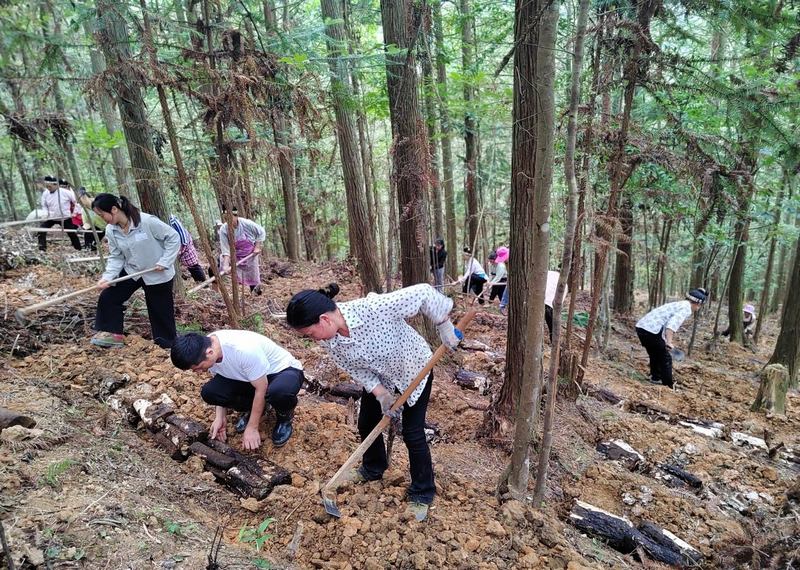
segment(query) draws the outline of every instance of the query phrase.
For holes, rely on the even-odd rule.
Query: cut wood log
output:
[[[181,449],[180,445],[176,444],[168,435],[162,432],[156,432],[151,434],[154,441],[157,446],[167,452],[173,460],[183,460],[185,457]]]
[[[638,530],[651,539],[662,546],[671,550],[676,550],[684,557],[684,564],[689,565],[694,565],[699,563],[703,558],[702,554],[690,545],[669,531],[660,527],[653,523],[646,521],[639,525]]]
[[[686,419],[678,422],[679,425],[690,428],[696,433],[712,438],[722,438],[725,432],[725,428],[724,424],[717,422],[711,422],[703,420]]]
[[[191,452],[204,460],[206,464],[206,468],[210,470],[210,466],[219,469],[223,477],[225,471],[239,462],[234,458],[216,451],[204,443],[198,441],[191,444],[189,448]]]
[[[292,482],[290,472],[267,459],[246,456],[225,443],[215,440],[209,440],[208,444],[214,451],[237,460],[237,464],[225,471],[224,476],[221,480],[230,488],[248,497],[253,497],[260,500],[266,497],[275,486]]]
[[[614,515],[597,507],[577,500],[570,515],[570,523],[583,532],[591,536],[599,538],[616,550],[624,554],[638,554],[639,550],[643,551],[650,557],[657,561],[674,566],[682,566],[695,563],[682,553],[682,545],[689,546],[683,541],[670,543],[667,534],[661,533],[658,541],[645,534],[634,526],[628,519]]]
[[[673,423],[676,421],[670,411],[656,404],[647,402],[635,401],[630,401],[627,407],[628,411],[648,416],[651,421],[659,420]]]
[[[343,382],[327,388],[325,389],[331,396],[356,400],[360,399],[363,393],[363,388],[359,385],[349,382]]]
[[[624,399],[610,390],[593,385],[590,385],[585,387],[589,396],[599,401],[610,403],[617,406]]]
[[[169,439],[177,448],[179,452],[179,457],[173,457],[173,459],[180,460],[187,459],[190,453],[189,447],[194,441],[185,433],[177,427],[171,424],[165,424],[161,432],[159,433]]]
[[[176,415],[172,415],[165,418],[166,423],[171,425],[177,428],[186,434],[192,444],[197,441],[205,441],[208,437],[208,430],[203,424],[191,419]]]
[[[174,409],[170,403],[156,403],[145,399],[135,400],[133,406],[146,428],[151,431],[159,431],[164,427],[166,418],[174,413]]]
[[[455,376],[455,383],[461,387],[466,389],[478,391],[481,395],[485,393],[489,386],[489,382],[486,376],[464,369],[460,369]]]
[[[703,485],[703,481],[691,473],[675,465],[663,463],[658,467],[668,477],[663,477],[669,486],[676,487],[682,486],[684,484],[695,489],[700,489]],[[676,478],[681,482],[676,485],[671,483],[673,478]]]
[[[19,425],[29,429],[35,427],[37,422],[32,418],[10,409],[0,407],[0,433],[4,429],[12,426]]]
[[[633,471],[644,466],[645,462],[645,457],[629,445],[629,444],[622,440],[614,440],[607,442],[602,442],[597,445],[597,450],[611,460],[619,460],[625,465],[628,470]]]

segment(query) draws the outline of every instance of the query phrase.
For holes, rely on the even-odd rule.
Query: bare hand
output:
[[[158,265],[157,264],[154,268],[155,271],[164,271],[166,268],[162,266]]]
[[[243,448],[246,450],[257,450],[261,445],[261,438],[258,429],[254,428],[247,427],[243,434],[242,440]]]
[[[104,279],[100,279],[97,283],[96,286],[100,289],[106,289],[112,285],[108,281]]]
[[[227,426],[227,422],[225,417],[221,418],[216,418],[212,425],[210,429],[210,439],[215,439],[224,443],[227,439],[227,434],[226,430]]]

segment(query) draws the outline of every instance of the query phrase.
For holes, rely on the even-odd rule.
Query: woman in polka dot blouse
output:
[[[386,294],[370,294],[364,298],[338,304],[332,300],[340,288],[334,283],[323,289],[302,291],[294,296],[287,307],[287,323],[299,332],[321,343],[339,366],[364,387],[357,427],[362,439],[366,438],[384,414],[388,414],[398,394],[403,392],[425,366],[432,355],[429,344],[405,321],[421,312],[436,324],[442,342],[454,349],[458,345],[460,333],[448,318],[454,302],[427,284],[419,284]],[[402,408],[403,437],[409,453],[411,482],[408,492],[409,508],[418,520],[424,520],[435,495],[434,476],[430,451],[424,434],[425,416],[430,396],[433,372],[417,386]],[[354,483],[381,479],[388,466],[387,455],[383,437],[379,436],[364,454],[361,467],[348,476]]]

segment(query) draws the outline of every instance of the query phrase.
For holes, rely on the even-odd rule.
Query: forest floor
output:
[[[400,438],[395,442],[391,466],[383,481],[340,490],[336,499],[344,518],[328,518],[321,505],[319,490],[357,446],[356,403],[327,396],[318,388],[348,381],[319,347],[295,335],[268,312],[270,302],[281,308],[295,291],[336,281],[342,285],[342,301],[361,295],[352,269],[342,264],[299,264],[288,268],[275,260],[263,260],[264,296],[248,298],[250,325],[284,346],[303,362],[311,381],[300,397],[293,438],[279,450],[267,440],[259,454],[291,472],[291,484],[279,485],[263,500],[240,498],[214,480],[198,457],[173,462],[143,427],[135,427],[108,405],[107,379],[117,378],[153,397],[167,393],[179,414],[209,425],[214,412],[198,398],[204,376],[172,368],[167,353],[147,340],[149,330],[143,299],[137,292],[126,313],[127,346],[107,351],[88,344],[95,295],[36,313],[25,327],[13,318],[14,309],[95,283],[97,272],[70,269],[64,259],[73,253],[57,245],[38,263],[4,271],[0,284],[0,405],[34,417],[35,428],[11,427],[0,433],[0,516],[16,568],[206,568],[215,531],[222,527],[223,541],[216,560],[220,568],[465,568],[550,568],[554,569],[662,567],[636,553],[622,554],[570,525],[570,513],[577,499],[636,522],[647,520],[668,530],[703,554],[702,568],[797,567],[800,556],[800,515],[788,496],[799,498],[800,394],[789,393],[785,418],[749,412],[758,384],[755,375],[769,357],[777,325],[768,321],[764,340],[756,351],[721,342],[713,353],[705,350],[711,326],[701,323],[695,355],[676,365],[677,392],[646,384],[647,359],[633,332],[633,321],[616,320],[605,356],[593,356],[585,381],[587,395],[558,403],[551,474],[543,510],[514,501],[500,503],[495,495],[498,476],[508,462],[509,439],[488,440],[478,436],[490,398],[501,384],[505,361],[505,318],[487,308],[466,332],[469,343],[436,369],[429,414],[438,495],[427,522],[418,523],[406,514],[403,496],[408,480],[407,452]],[[177,303],[177,319],[184,330],[212,331],[224,323],[225,309],[217,293],[206,290]],[[622,461],[609,460],[596,450],[598,443],[619,439],[625,441],[645,458],[632,470]],[[465,390],[452,380],[461,368],[487,377],[488,391]],[[700,488],[685,486],[657,466],[666,463],[679,466],[703,481]],[[238,538],[268,535],[260,551]],[[275,519],[264,533],[252,529],[268,518]],[[262,425],[262,435],[268,434],[275,417],[270,414]],[[622,400],[615,405],[603,399],[610,391]],[[770,458],[760,439],[772,448],[785,444]],[[685,347],[690,332],[683,330],[678,342]],[[234,434],[228,441],[237,450],[241,439]],[[742,443],[738,432],[757,438]],[[681,420],[704,420],[697,427]]]

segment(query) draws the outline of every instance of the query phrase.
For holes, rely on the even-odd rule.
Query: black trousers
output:
[[[479,297],[479,304],[484,304],[484,300],[482,296],[484,285],[487,281],[485,278],[473,273],[468,279],[463,282],[462,292],[466,294],[468,290],[472,291],[475,295]]]
[[[495,298],[502,299],[503,294],[506,288],[507,284],[506,282],[502,282],[491,286],[489,300],[491,301],[495,299]]]
[[[433,372],[428,377],[426,386],[414,406],[404,405],[402,409],[403,437],[409,455],[411,483],[408,493],[409,500],[428,504],[432,504],[435,494],[434,474],[430,450],[424,432],[425,418],[431,392]],[[362,472],[367,480],[380,479],[388,466],[387,454],[382,433],[366,451],[362,460]],[[358,428],[362,441],[368,436],[383,416],[380,404],[372,394],[364,391],[362,396],[358,424]]]
[[[84,244],[85,248],[93,251],[97,251],[97,246],[95,242],[94,234],[90,230],[84,234]],[[96,230],[99,240],[102,241],[105,234],[105,230]]]
[[[230,379],[217,374],[201,388],[201,397],[208,404],[232,409],[242,412],[251,412],[255,389],[251,383]],[[286,414],[294,410],[298,401],[297,395],[302,386],[304,379],[304,372],[295,368],[287,368],[275,374],[267,376],[268,386],[265,400],[275,409],[277,414]]]
[[[40,228],[51,228],[55,225],[61,225],[65,229],[69,229],[76,230],[77,228],[69,217],[62,220],[47,220],[41,223]],[[38,232],[38,246],[41,251],[46,251],[47,243],[47,232]],[[74,249],[81,250],[81,245],[77,232],[68,232],[68,236]]]
[[[200,264],[195,264],[187,268],[190,274],[194,281],[199,283],[207,280],[206,275],[202,268]]]
[[[553,338],[553,309],[550,305],[545,305],[545,319],[549,332],[549,336],[551,343]]]
[[[672,360],[672,356],[661,334],[655,334],[641,328],[637,327],[636,332],[642,345],[646,350],[649,356],[651,377],[654,382],[660,382],[669,387],[673,387]]]
[[[99,331],[122,334],[124,323],[124,304],[133,294],[140,287],[144,289],[146,304],[151,327],[153,342],[163,348],[170,348],[176,337],[176,328],[174,314],[173,281],[154,285],[146,285],[141,277],[118,283],[102,291],[99,297],[95,322],[95,329]],[[120,277],[125,276],[126,272],[122,270]]]

